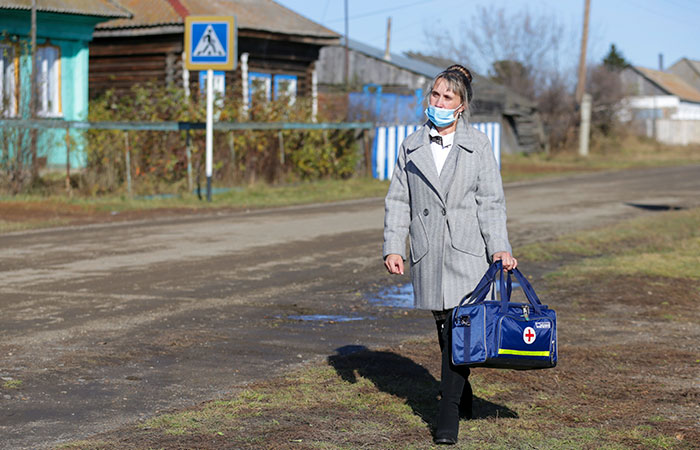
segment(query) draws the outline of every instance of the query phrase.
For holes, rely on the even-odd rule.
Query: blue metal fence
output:
[[[381,126],[375,128],[375,136],[372,148],[372,173],[373,177],[381,180],[390,179],[393,172],[398,153],[399,148],[404,139],[418,128],[420,125],[397,125],[395,126]],[[500,167],[500,143],[501,125],[497,122],[484,122],[482,123],[471,123],[473,127],[483,132],[487,135],[491,142],[495,157]]]
[[[348,94],[349,109],[348,107],[349,120],[359,121],[368,119],[377,122],[398,124],[419,122],[424,119],[423,111],[424,107],[422,103],[423,97],[422,90],[418,89],[411,95],[382,92],[382,86],[374,84],[368,84],[363,87],[363,92],[353,92]]]

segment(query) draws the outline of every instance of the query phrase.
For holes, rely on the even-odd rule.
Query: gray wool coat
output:
[[[411,276],[413,284],[415,308],[441,311],[457,306],[463,297],[471,293],[487,269],[493,254],[500,251],[512,252],[506,228],[506,208],[500,173],[487,136],[469,125],[466,118],[458,120],[453,146],[439,177],[430,147],[429,132],[431,125],[427,122],[404,140],[400,148],[397,161],[385,202],[385,214],[383,255],[397,254],[406,259],[406,237],[410,236]]]

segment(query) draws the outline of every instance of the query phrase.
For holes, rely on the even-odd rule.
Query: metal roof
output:
[[[158,27],[166,25],[180,25],[184,23],[183,13],[190,15],[237,16],[237,28],[328,39],[336,39],[340,36],[335,32],[318,24],[271,0],[118,0],[124,7],[133,13],[133,17],[129,19],[119,19],[97,25],[97,30],[111,30],[146,27]]]
[[[671,73],[663,72],[638,66],[633,66],[634,69],[644,77],[669,94],[678,96],[682,100],[699,103],[700,101],[700,92],[692,86],[676,75]]]
[[[431,79],[441,72],[444,68],[437,66],[401,55],[391,53],[390,60],[384,60],[385,51],[379,49],[352,39],[348,39],[348,48],[352,50],[383,61],[414,73],[425,76]],[[340,39],[340,46],[345,46],[345,39],[344,37]]]
[[[682,61],[685,61],[691,68],[696,74],[700,75],[700,61],[696,60],[692,60],[687,58],[682,58],[681,62]]]
[[[385,52],[379,49],[349,38],[348,43],[348,48],[352,50],[383,61],[401,68],[432,79],[441,72],[446,69],[447,65],[443,66],[439,66],[417,58],[391,53],[389,60],[384,59]],[[498,84],[478,74],[472,73],[473,77],[472,85],[476,88],[479,86],[487,87],[491,90],[500,92],[516,103],[529,107],[535,107],[534,103],[530,100],[512,91],[506,87]],[[339,45],[344,46],[345,39],[341,37]]]
[[[37,11],[64,14],[70,14],[112,18],[127,18],[131,16],[128,10],[111,0],[37,0]],[[0,0],[0,9],[31,10],[32,0]]]

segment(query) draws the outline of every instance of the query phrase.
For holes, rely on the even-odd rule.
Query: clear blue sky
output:
[[[613,42],[625,58],[634,65],[657,69],[659,64],[659,53],[663,54],[664,67],[669,66],[683,57],[700,61],[700,0],[591,0],[590,33],[587,60],[591,62],[600,62]],[[462,20],[471,20],[474,5],[492,5],[518,11],[526,7],[534,16],[540,9],[547,13],[554,13],[579,40],[582,32],[584,0],[362,0],[348,0],[350,38],[383,49],[385,45],[387,16],[392,18],[391,52],[398,53],[411,50],[424,52],[430,48],[424,43],[426,27],[457,28]],[[298,13],[339,33],[344,34],[344,0],[274,0]]]

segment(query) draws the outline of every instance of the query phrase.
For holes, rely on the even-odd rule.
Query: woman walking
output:
[[[436,322],[442,360],[439,410],[434,438],[435,444],[456,444],[461,410],[470,418],[472,397],[468,368],[452,365],[450,351],[450,313],[464,297],[472,292],[492,261],[501,260],[506,271],[517,267],[517,260],[513,257],[507,234],[505,201],[499,170],[487,137],[469,125],[469,105],[472,99],[471,74],[464,66],[454,65],[437,75],[433,82],[425,112],[429,120],[402,142],[385,203],[384,244],[383,249],[384,263],[390,274],[403,274],[406,257],[406,237],[410,237],[411,272],[415,307],[432,311]]]

